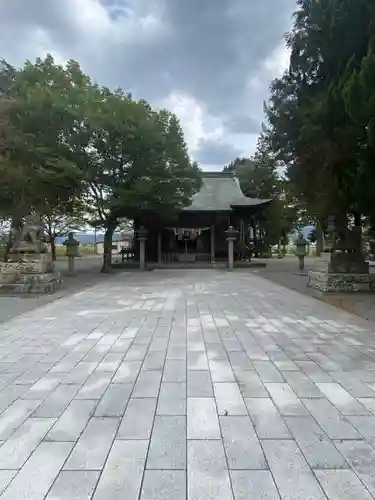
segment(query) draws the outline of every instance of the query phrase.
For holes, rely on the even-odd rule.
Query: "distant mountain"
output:
[[[83,245],[95,245],[95,233],[74,233],[74,237]],[[115,233],[113,236],[113,242],[122,241],[123,239],[123,233]],[[104,233],[96,233],[96,243],[102,243],[104,239]],[[62,244],[68,238],[65,236],[61,237],[56,237],[56,244]],[[131,233],[128,234],[131,236]]]

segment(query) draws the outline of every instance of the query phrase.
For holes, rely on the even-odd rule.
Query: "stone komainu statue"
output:
[[[22,229],[21,230],[13,229],[13,234],[15,238],[12,248],[12,252],[18,252],[22,253],[31,252],[37,252],[44,253],[47,251],[46,244],[44,223],[39,215],[35,214],[36,215],[29,215],[26,220]]]

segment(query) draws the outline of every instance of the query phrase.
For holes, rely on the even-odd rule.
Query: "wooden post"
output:
[[[234,240],[229,239],[228,242],[228,264],[229,270],[233,270],[234,266]]]
[[[211,227],[211,263],[214,263],[215,261],[215,227],[213,224]]]
[[[158,263],[162,263],[162,235],[160,229],[158,232],[157,249],[157,255]]]

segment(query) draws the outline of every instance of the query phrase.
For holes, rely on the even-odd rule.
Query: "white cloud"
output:
[[[282,40],[283,33],[290,27],[290,16],[296,0],[236,0],[229,8],[227,0],[201,1],[191,0],[0,0],[0,55],[13,64],[20,65],[26,60],[51,53],[59,64],[73,57],[80,62],[84,70],[97,82],[112,87],[121,87],[133,93],[136,98],[145,98],[155,105],[162,105],[177,113],[181,120],[190,151],[194,157],[199,157],[200,149],[204,148],[207,169],[213,167],[207,155],[211,149],[213,158],[219,161],[222,150],[224,160],[231,149],[245,155],[252,153],[256,143],[256,123],[261,124],[263,113],[263,100],[267,98],[269,81],[282,73],[288,62],[288,55]],[[215,168],[223,168],[220,161]]]

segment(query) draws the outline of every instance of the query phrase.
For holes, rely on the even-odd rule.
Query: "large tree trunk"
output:
[[[52,261],[56,261],[56,244],[55,237],[51,235],[48,237],[50,237],[51,253]]]
[[[12,232],[10,229],[8,236],[7,242],[5,246],[4,257],[4,262],[8,262],[9,255],[12,245],[13,241]]]
[[[362,214],[360,213],[355,213],[354,216],[354,228],[355,236],[357,239],[358,250],[362,253],[363,253],[363,244],[362,223]]]
[[[254,256],[256,259],[259,255],[259,252],[257,236],[256,232],[257,226],[255,219],[256,218],[252,218],[251,224],[253,231],[253,236],[254,251]]]
[[[323,224],[320,218],[317,220],[316,229],[316,238],[317,236],[316,245],[316,257],[320,257],[323,250],[323,242],[324,244],[323,237]]]
[[[102,273],[106,273],[110,272],[111,268],[112,260],[112,242],[113,236],[115,229],[115,225],[111,224],[110,223],[106,229],[104,237],[104,246],[103,261],[101,271]]]

